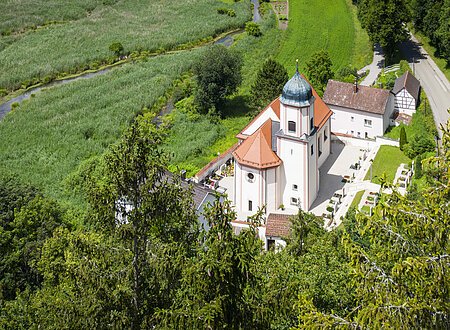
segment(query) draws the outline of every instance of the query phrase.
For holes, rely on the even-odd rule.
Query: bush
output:
[[[231,17],[235,17],[236,15],[235,11],[232,9],[222,8],[218,8],[217,11],[217,13],[223,15],[227,15]]]
[[[123,45],[119,42],[114,42],[109,46],[109,50],[115,53],[116,56],[119,56],[123,54],[124,49]]]
[[[433,151],[435,147],[434,143],[428,136],[422,135],[418,135],[414,136],[410,143],[404,146],[404,152],[408,157],[412,159],[419,155],[421,155],[426,152],[431,151]]]
[[[415,158],[414,167],[414,172],[415,178],[419,179],[421,178],[423,174],[422,169],[422,165],[423,155],[419,155]]]
[[[258,37],[262,35],[262,33],[260,27],[257,23],[251,22],[247,22],[245,28],[246,32],[251,36]]]

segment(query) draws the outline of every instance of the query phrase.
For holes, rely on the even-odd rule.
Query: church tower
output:
[[[316,141],[316,128],[314,125],[314,105],[315,97],[313,96],[312,89],[308,82],[299,74],[297,62],[297,68],[295,74],[286,84],[283,89],[280,99],[280,130],[277,135],[277,153],[283,161],[280,180],[283,204],[288,208],[301,207],[304,211],[308,210],[315,199],[319,189],[319,183],[318,160]]]

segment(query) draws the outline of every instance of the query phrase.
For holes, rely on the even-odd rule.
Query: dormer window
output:
[[[296,132],[296,123],[293,121],[288,121],[288,131],[294,133]]]

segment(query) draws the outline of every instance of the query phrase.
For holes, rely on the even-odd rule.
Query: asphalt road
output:
[[[439,132],[440,137],[442,138],[442,132],[440,129],[441,125],[445,126],[450,118],[450,115],[447,110],[450,109],[450,83],[440,69],[436,65],[426,52],[420,45],[418,41],[411,34],[411,40],[403,43],[400,48],[410,64],[415,76],[420,82],[422,87],[427,95],[434,117],[435,122]]]

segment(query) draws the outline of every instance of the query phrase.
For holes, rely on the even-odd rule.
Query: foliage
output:
[[[196,101],[199,105],[201,110],[206,112],[213,107],[220,111],[220,108],[223,104],[225,98],[235,92],[242,80],[241,72],[242,60],[239,54],[229,50],[223,46],[219,45],[214,45],[208,49],[194,65],[194,73],[196,74],[197,90],[195,96]]]
[[[291,227],[290,231],[292,239],[286,239],[288,243],[287,249],[289,253],[298,257],[306,253],[318,238],[324,234],[323,224],[319,223],[319,219],[311,213],[306,213],[299,209],[298,213],[290,218],[291,222]]]
[[[406,132],[404,126],[402,126],[400,130],[400,137],[399,142],[400,150],[404,151],[404,148],[405,146],[408,142]]]
[[[422,170],[422,165],[423,155],[419,155],[417,156],[416,156],[414,164],[414,176],[416,179],[420,179],[422,176],[423,175]]]
[[[336,79],[340,81],[352,83],[358,78],[357,68],[355,67],[347,66],[340,69],[339,69],[336,75]]]
[[[289,1],[289,25],[284,37],[282,45],[276,59],[287,68],[290,76],[295,72],[295,59],[300,59],[300,71],[304,72],[306,61],[316,52],[323,50],[329,52],[333,65],[333,70],[337,70],[348,65],[362,67],[372,61],[372,49],[366,32],[362,30],[358,21],[353,15],[354,7],[349,0],[328,1],[324,0],[315,1],[313,6],[308,0]]]
[[[400,164],[403,163],[408,164],[411,160],[398,148],[393,146],[381,145],[379,150],[373,162],[372,167],[372,182],[380,184],[383,173],[385,173],[388,181],[393,182],[395,174]],[[370,169],[366,175],[365,180],[370,179]]]
[[[114,42],[109,46],[109,50],[115,54],[117,56],[119,56],[123,54],[124,49],[123,45],[119,42]]]
[[[407,32],[404,24],[407,22],[408,17],[408,13],[405,5],[404,0],[362,0],[358,2],[358,14],[362,27],[366,29],[372,42],[380,44],[384,51],[388,64],[392,60],[397,49],[396,47],[398,43],[405,40],[407,36]]]
[[[415,135],[406,146],[404,149],[405,155],[412,159],[419,155],[423,154],[429,151],[433,151],[435,148],[435,144],[433,140],[431,138],[424,134],[420,135]]]
[[[247,22],[245,26],[245,30],[249,36],[260,37],[262,34],[259,24],[258,24],[254,22]]]
[[[227,15],[231,17],[235,17],[236,15],[235,11],[231,9],[225,8],[218,8],[217,11],[217,13],[223,15]]]
[[[306,64],[306,74],[309,80],[319,94],[323,94],[329,79],[331,79],[335,76],[332,70],[332,63],[328,52],[322,50],[312,55],[310,59]]]
[[[289,78],[286,69],[278,62],[271,58],[268,58],[262,65],[257,74],[256,80],[251,88],[251,102],[255,108],[260,108],[266,105],[280,95],[284,86],[287,82]]]
[[[131,64],[116,68],[102,75],[54,87],[36,94],[31,100],[22,102],[19,108],[2,119],[0,127],[0,172],[7,173],[12,172],[22,180],[40,188],[44,194],[60,200],[68,200],[79,205],[82,203],[81,198],[64,191],[64,180],[84,160],[103,153],[109,145],[118,140],[122,132],[137,113],[146,107],[150,109],[181,74],[189,69],[199,53],[193,51],[188,53],[158,57],[145,62]]]
[[[119,39],[128,52],[151,52],[172,50],[181,45],[208,40],[222,32],[242,27],[252,16],[248,4],[243,1],[228,6],[235,11],[236,17],[215,14],[217,8],[221,7],[220,1],[214,0],[185,1],[171,0],[157,0],[145,3],[139,0],[118,1],[109,6],[99,6],[100,1],[96,0],[88,3],[84,0],[71,1],[71,4],[57,9],[48,3],[44,5],[35,0],[21,0],[13,3],[1,1],[0,6],[0,13],[13,13],[13,21],[19,23],[27,17],[21,17],[20,12],[29,17],[39,12],[43,17],[53,16],[52,12],[71,13],[78,5],[86,9],[71,17],[63,24],[56,24],[28,33],[16,36],[6,45],[2,46],[5,37],[0,37],[0,88],[11,90],[19,88],[21,84],[28,85],[42,80],[46,77],[55,78],[58,74],[65,75],[96,68],[100,65],[116,60],[107,47]],[[0,18],[0,22],[7,18],[9,14]],[[29,11],[24,9],[32,2]],[[59,13],[54,17],[58,20]]]

